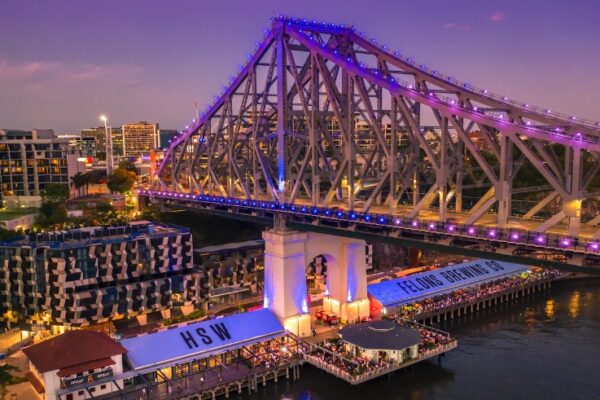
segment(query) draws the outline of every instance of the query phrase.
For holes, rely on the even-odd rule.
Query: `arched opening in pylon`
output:
[[[307,293],[309,300],[309,304],[317,302],[330,295],[329,290],[329,274],[338,267],[338,262],[333,255],[327,253],[323,253],[308,258],[310,261],[306,268],[306,279]]]

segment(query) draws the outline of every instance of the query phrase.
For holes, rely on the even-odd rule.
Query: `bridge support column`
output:
[[[337,314],[341,321],[354,322],[369,317],[369,301],[367,297],[366,272],[366,241],[313,233],[274,229],[263,233],[265,244],[265,275],[264,306],[272,311],[287,329],[301,337],[311,335],[311,322],[308,307],[308,297],[305,272],[309,263],[317,256],[323,256],[327,262],[327,292],[323,302],[323,310]]]
[[[271,230],[263,232],[263,237],[265,241],[265,262],[264,307],[270,309],[277,317],[287,330],[301,337],[309,336],[311,332],[310,314],[308,312],[308,304],[305,272],[306,268],[305,257],[305,245],[308,234],[295,231],[281,231]]]

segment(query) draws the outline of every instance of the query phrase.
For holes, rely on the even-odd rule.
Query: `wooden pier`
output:
[[[539,280],[525,283],[515,287],[510,287],[505,290],[489,293],[476,299],[451,305],[447,307],[428,312],[418,314],[415,318],[418,322],[426,325],[434,323],[439,323],[470,314],[504,303],[508,303],[533,294],[550,289],[551,283],[555,278],[547,278]]]

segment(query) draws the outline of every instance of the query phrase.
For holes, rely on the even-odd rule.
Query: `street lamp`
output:
[[[105,142],[106,164],[107,178],[111,173],[113,169],[113,162],[112,139],[112,134],[107,125],[108,119],[106,115],[101,115],[100,120],[104,123],[105,131]]]

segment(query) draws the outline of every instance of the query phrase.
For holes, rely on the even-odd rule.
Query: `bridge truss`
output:
[[[577,240],[600,238],[596,203],[600,189],[600,124],[517,102],[476,87],[430,68],[370,40],[353,27],[278,17],[237,75],[207,109],[174,139],[157,171],[153,189],[173,192],[352,210],[412,218],[427,218],[441,223],[480,224],[499,228],[561,233]]]

